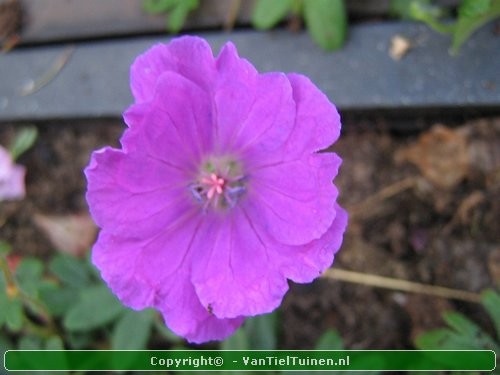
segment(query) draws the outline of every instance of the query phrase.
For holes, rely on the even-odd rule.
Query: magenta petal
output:
[[[158,78],[165,72],[175,72],[203,87],[208,87],[215,73],[215,61],[210,47],[205,40],[197,37],[187,36],[172,40],[169,44],[157,44],[141,55],[135,60],[131,67],[131,86],[132,92],[137,103],[139,103],[151,100],[154,95]]]
[[[101,276],[112,290],[124,304],[135,309],[154,307],[161,311],[168,326],[175,332],[193,342],[202,342],[212,340],[221,340],[233,332],[244,321],[243,316],[232,319],[220,319],[207,311],[201,304],[194,292],[194,288],[190,281],[187,264],[190,260],[190,247],[200,222],[193,219],[190,215],[185,215],[156,235],[147,239],[132,239],[112,235],[102,230],[92,253],[92,261],[101,271]]]
[[[310,282],[316,278],[328,268],[332,263],[334,258],[334,254],[339,250],[346,227],[348,219],[347,212],[336,204],[336,215],[332,224],[325,234],[320,238],[302,246],[291,246],[277,245],[274,255],[276,264],[280,265],[279,267],[284,276],[295,282],[302,283]]]
[[[173,332],[184,337],[189,341],[195,343],[201,343],[213,340],[222,340],[234,332],[244,322],[244,317],[240,316],[235,318],[227,319],[220,319],[206,309],[200,302],[187,273],[182,271],[177,274],[171,275],[169,279],[164,281],[172,288],[162,290],[157,296],[157,307],[162,313],[166,323]]]
[[[122,144],[125,150],[137,150],[148,154],[165,162],[187,169],[195,169],[198,165],[201,157],[212,149],[213,139],[213,124],[211,101],[207,93],[191,81],[174,72],[167,72],[158,77],[156,93],[150,102],[132,105],[125,113],[124,117],[130,129],[126,132],[122,140]],[[186,147],[187,143],[191,147]]]
[[[290,84],[288,78],[283,73],[270,73],[258,75],[254,68],[244,59],[240,58],[232,44],[228,43],[223,48],[217,60],[218,73],[215,90],[215,104],[217,116],[216,124],[218,145],[220,149],[229,152],[236,150],[241,153],[247,148],[253,145],[261,150],[261,154],[275,150],[287,139],[294,125],[295,105]]]
[[[136,265],[141,249],[137,243],[115,236],[105,231],[101,231],[97,241],[92,250],[92,261],[96,267],[100,270],[102,277],[113,292],[123,303],[132,308],[139,310],[152,306],[155,295],[155,291],[147,282],[140,273],[136,273]]]
[[[330,153],[323,154],[313,154],[298,160],[280,163],[252,171],[252,184],[247,203],[251,217],[277,240],[283,244],[294,245],[303,245],[321,237],[328,230],[335,216],[335,202],[338,192],[331,180],[336,176],[341,160],[337,155]]]
[[[93,217],[97,224],[112,233],[128,236],[146,236],[156,233],[185,212],[194,209],[191,198],[186,190],[186,177],[184,173],[154,159],[110,148],[105,148],[95,152],[92,156],[91,162],[85,171],[88,181],[88,185],[86,197]]]
[[[200,228],[200,234],[193,244],[192,280],[200,300],[205,307],[212,310],[215,315],[221,318],[231,318],[243,315],[253,315],[270,312],[276,308],[281,302],[282,298],[288,287],[286,280],[270,261],[273,256],[269,253],[274,250],[266,243],[262,242],[248,216],[240,209],[236,209],[223,219],[214,215]]]
[[[293,97],[297,105],[296,125],[286,145],[286,152],[288,156],[296,155],[305,152],[312,152],[321,150],[326,148],[333,144],[339,137],[341,125],[340,120],[340,116],[336,108],[320,90],[311,82],[309,78],[299,74],[287,74],[293,90]]]

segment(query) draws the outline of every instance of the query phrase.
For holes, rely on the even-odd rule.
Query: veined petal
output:
[[[307,244],[300,246],[289,246],[276,243],[274,255],[275,263],[285,277],[297,283],[305,283],[313,281],[331,265],[334,259],[335,253],[339,250],[347,224],[348,218],[347,212],[339,206],[337,204],[335,210],[336,213],[334,221],[330,227],[322,237]]]
[[[140,236],[147,237],[159,231],[181,215],[190,210],[196,209],[187,190],[188,181],[185,173],[157,160],[134,153],[128,153],[108,147],[93,153],[90,164],[85,170],[88,182],[86,198],[89,204],[92,215],[98,226],[112,233],[131,237]]]
[[[321,237],[330,227],[335,216],[335,203],[338,192],[332,180],[336,175],[342,160],[335,154],[329,153],[307,155],[297,160],[273,164],[250,171],[251,181],[249,188],[248,197],[245,201],[249,214],[255,222],[269,232],[271,236],[281,243],[291,245],[303,245]]]
[[[278,149],[289,136],[294,125],[295,103],[293,99],[291,86],[287,77],[282,73],[270,73],[258,75],[255,69],[246,60],[239,57],[233,44],[227,43],[216,60],[218,72],[215,90],[215,109],[217,116],[216,126],[217,142],[218,149],[228,152],[242,152],[248,148],[254,148],[261,152],[259,153],[264,159],[269,153]]]
[[[161,311],[167,324],[171,330],[193,342],[199,342],[224,339],[243,323],[244,317],[237,317],[233,319],[219,319],[204,308],[194,292],[194,288],[189,279],[190,247],[199,227],[199,220],[193,219],[193,215],[185,215],[156,235],[147,239],[132,239],[114,235],[102,230],[92,253],[92,261],[101,271],[101,276],[112,290],[124,304],[135,309],[154,307]]]
[[[333,144],[339,137],[341,125],[340,120],[340,116],[336,108],[322,92],[313,84],[309,78],[299,74],[292,73],[287,75],[293,90],[293,98],[297,105],[297,109],[295,125],[290,137],[287,141],[285,156],[290,157],[306,152],[315,152],[326,148]]]
[[[208,88],[215,73],[215,61],[210,47],[204,39],[198,37],[188,36],[173,39],[169,44],[157,44],[141,55],[135,60],[131,67],[131,89],[137,103],[145,102],[151,100],[155,93],[156,84],[159,77],[166,72],[174,72],[179,74],[199,85]]]
[[[202,157],[212,150],[213,138],[213,121],[211,100],[205,91],[191,81],[181,75],[174,72],[167,72],[158,77],[154,97],[147,103],[134,104],[125,112],[124,116],[129,128],[121,140],[124,150],[136,150],[140,152],[147,153],[166,162],[170,162],[184,169],[196,169]]]
[[[122,238],[114,235],[102,229],[97,241],[93,247],[92,252],[92,263],[100,270],[101,276],[108,286],[119,299],[126,305],[137,310],[143,309],[152,306],[156,291],[148,283],[140,273],[136,272],[136,265],[141,249],[137,242]]]
[[[209,311],[201,303],[190,280],[189,274],[183,270],[164,281],[172,288],[160,291],[156,298],[157,307],[163,315],[166,323],[173,332],[184,337],[189,341],[195,343],[201,343],[213,340],[222,340],[231,334],[245,321],[243,316],[232,318],[219,318]]]
[[[253,224],[243,210],[235,207],[231,214],[222,218],[215,215],[200,227],[200,234],[193,245],[192,280],[201,303],[215,315],[220,318],[232,318],[244,315],[253,315],[271,312],[280,304],[284,293],[289,289],[285,278],[275,269],[270,252],[275,251],[269,245],[260,238],[255,229]]]

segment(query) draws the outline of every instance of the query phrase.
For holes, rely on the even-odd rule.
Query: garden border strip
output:
[[[450,38],[438,34],[421,24],[406,22],[387,23],[362,24],[350,28],[349,38],[344,48],[336,52],[327,53],[315,46],[306,33],[292,33],[282,30],[270,32],[246,31],[227,33],[217,32],[201,33],[217,52],[225,41],[231,40],[236,44],[241,55],[252,61],[260,71],[300,72],[308,76],[344,111],[389,110],[404,112],[415,110],[436,110],[445,112],[450,109],[464,110],[478,108],[492,111],[500,109],[500,75],[495,61],[500,61],[500,38],[493,33],[491,24],[481,29],[463,46],[458,56],[449,56]],[[78,43],[73,46],[66,44],[18,48],[0,57],[0,70],[2,77],[0,88],[0,121],[17,121],[90,118],[117,118],[132,101],[129,86],[129,67],[135,57],[157,42],[168,41],[170,37],[143,37]],[[393,60],[388,54],[393,35],[400,35],[411,40],[413,47],[400,61]],[[65,62],[61,65],[61,59],[69,54]]]

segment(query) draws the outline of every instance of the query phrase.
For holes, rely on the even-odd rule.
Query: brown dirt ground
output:
[[[335,262],[335,267],[477,292],[500,285],[500,242],[498,223],[500,215],[500,118],[473,121],[455,128],[434,127],[417,135],[396,136],[389,131],[347,124],[340,141],[332,148],[345,159],[340,174],[336,181],[341,190],[340,203],[350,211],[350,222],[343,246]],[[310,348],[325,329],[334,328],[339,331],[349,349],[412,348],[413,338],[424,330],[443,326],[439,313],[448,309],[461,311],[491,332],[493,328],[482,310],[477,304],[415,294],[411,294],[323,279],[308,285],[292,285],[281,308],[281,347],[286,348]],[[39,136],[35,146],[20,158],[19,162],[27,167],[27,198],[21,201],[0,203],[0,239],[9,241],[17,254],[47,257],[55,251],[45,233],[34,224],[34,214],[61,215],[84,212],[88,209],[84,198],[85,182],[82,171],[88,161],[91,151],[105,145],[117,146],[119,137],[124,128],[119,121],[85,122],[38,124]],[[0,144],[5,145],[12,139],[16,125],[1,125]]]

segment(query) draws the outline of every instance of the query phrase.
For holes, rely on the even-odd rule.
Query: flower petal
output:
[[[202,38],[190,36],[184,36],[173,40],[168,44],[157,44],[141,55],[135,60],[131,67],[131,89],[134,97],[137,103],[145,102],[151,100],[154,95],[157,81],[160,75],[166,72],[175,72],[203,87],[209,87],[211,81],[215,73],[215,63],[211,48],[207,42]]]
[[[232,318],[244,315],[253,315],[271,312],[280,304],[283,296],[288,289],[288,285],[285,279],[270,261],[271,257],[269,253],[274,250],[258,236],[253,224],[242,209],[235,207],[230,214],[219,216],[213,213],[200,229],[200,233],[193,245],[192,281],[200,300],[205,307],[212,310],[214,315],[220,318]]]
[[[167,290],[161,290],[157,296],[156,303],[157,308],[162,312],[166,323],[173,332],[184,337],[189,341],[195,343],[201,343],[213,340],[222,340],[234,332],[244,322],[244,317],[240,316],[235,318],[225,319],[220,319],[206,309],[200,302],[187,273],[182,270],[178,273],[170,276],[164,283],[172,287]]]
[[[347,212],[336,204],[336,215],[332,224],[325,234],[320,238],[302,246],[289,246],[277,244],[273,255],[275,258],[275,263],[285,277],[295,282],[302,283],[307,283],[312,281],[322,273],[333,263],[334,255],[339,249],[341,245],[343,236],[347,225],[348,217]]]
[[[335,202],[338,192],[332,180],[336,175],[342,160],[335,154],[331,153],[323,153],[306,156],[300,159],[281,163],[273,164],[250,171],[251,183],[245,204],[252,218],[275,238],[279,242],[290,245],[303,245],[321,237],[330,227],[335,216]]]
[[[128,153],[107,147],[93,153],[90,164],[85,170],[88,183],[86,198],[89,204],[91,213],[97,225],[112,233],[130,237],[140,236],[147,237],[159,231],[187,211],[197,209],[188,191],[185,173],[157,160],[135,153]]]
[[[213,118],[210,98],[205,91],[188,79],[174,72],[166,72],[159,77],[154,97],[150,102],[132,105],[125,113],[124,117],[129,127],[122,138],[122,144],[125,150],[133,149],[147,153],[166,162],[172,163],[182,168],[196,169],[202,157],[212,150],[213,138]]]
[[[7,199],[20,199],[24,198],[25,194],[25,177],[26,171],[25,167],[18,165],[13,165],[9,167],[8,175],[0,181],[0,201]]]
[[[290,84],[288,78],[283,73],[270,73],[258,75],[256,69],[244,59],[239,57],[235,48],[231,43],[226,43],[217,59],[217,66],[218,72],[215,90],[215,108],[217,116],[216,126],[218,147],[225,152],[240,152],[252,146],[260,151],[260,156],[266,156],[269,152],[277,149],[287,139],[294,124],[295,105]]]
[[[292,73],[287,75],[293,90],[293,97],[297,105],[296,123],[290,137],[287,141],[286,150],[286,155],[290,156],[300,154],[306,152],[315,152],[326,148],[333,144],[339,137],[341,125],[340,120],[340,116],[336,108],[322,92],[313,84],[309,78],[299,74]]]
[[[25,195],[25,185],[24,181],[26,172],[25,167],[14,164],[11,156],[9,152],[0,146],[0,201],[7,199],[22,199]]]
[[[192,342],[200,342],[223,339],[234,331],[243,321],[243,316],[232,319],[219,319],[202,306],[195,293],[194,288],[189,279],[190,246],[197,233],[200,220],[194,220],[192,215],[186,214],[155,236],[147,239],[132,239],[114,235],[102,230],[92,253],[92,260],[101,272],[101,276],[112,290],[124,304],[135,309],[154,307],[161,311],[168,326],[176,333],[185,337]]]
[[[116,236],[102,229],[99,235],[98,239],[92,250],[92,263],[100,270],[101,276],[113,292],[123,303],[132,308],[139,310],[152,306],[155,295],[155,291],[140,274],[136,272],[136,266],[137,260],[140,255],[140,248],[136,242]]]

